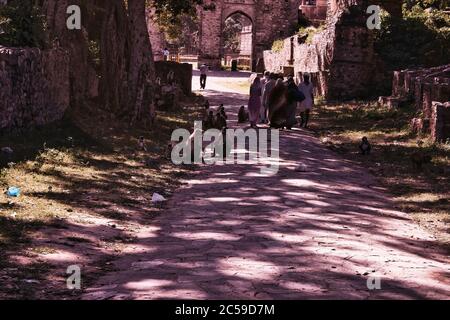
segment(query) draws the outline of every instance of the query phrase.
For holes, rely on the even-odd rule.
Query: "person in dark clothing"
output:
[[[295,83],[294,78],[290,77],[287,82],[288,103],[286,109],[286,128],[290,130],[297,123],[296,116],[296,112],[298,103],[303,101],[305,98],[304,94],[300,91]]]

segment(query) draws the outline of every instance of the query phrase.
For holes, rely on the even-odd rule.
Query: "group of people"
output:
[[[209,102],[207,102],[204,106],[204,114],[203,119],[204,129],[206,130],[213,129],[217,129],[222,130],[227,128],[227,121],[228,117],[225,111],[224,105],[222,103],[219,107],[215,115],[214,113],[210,108]]]
[[[304,74],[301,81],[296,81],[292,75],[285,80],[283,75],[266,72],[263,79],[256,77],[253,82],[250,88],[250,96],[248,104],[249,116],[250,123],[252,128],[256,127],[258,123],[267,123],[274,128],[283,128],[290,129],[298,123],[296,117],[298,108],[300,110],[301,122],[300,126],[306,128],[308,125],[310,112],[314,104],[314,89],[309,74]]]

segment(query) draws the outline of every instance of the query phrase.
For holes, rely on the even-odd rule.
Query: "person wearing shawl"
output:
[[[266,71],[264,74],[264,76],[261,81],[262,93],[262,100],[260,112],[260,123],[265,123],[266,121],[266,114],[264,106],[264,99],[266,88],[266,86],[270,79],[270,72]]]
[[[305,100],[305,96],[298,88],[294,81],[293,77],[289,77],[287,82],[288,94],[288,102],[286,108],[286,122],[285,127],[289,130],[297,123],[296,116],[296,112],[298,104]]]
[[[251,127],[256,129],[256,125],[258,121],[260,115],[261,105],[261,100],[262,92],[261,81],[259,77],[256,77],[253,82],[250,88],[250,96],[248,104],[248,108],[249,112]]]
[[[270,126],[274,128],[284,128],[291,129],[296,123],[296,115],[297,103],[305,99],[304,95],[299,91],[294,80],[291,76],[285,84],[282,79],[278,79],[274,88],[271,92],[268,101]]]
[[[299,103],[300,114],[301,118],[301,122],[300,126],[306,128],[308,124],[311,108],[312,110],[314,103],[314,89],[313,85],[310,80],[310,75],[306,73],[303,76],[303,82],[298,86],[299,90],[304,94],[305,98],[302,102]]]
[[[272,73],[269,75],[269,79],[266,83],[263,92],[262,100],[263,114],[264,112],[263,121],[265,123],[267,123],[269,118],[268,113],[269,108],[268,103],[268,102],[270,95],[276,84],[277,77],[276,74]]]
[[[269,95],[267,100],[269,120],[270,126],[274,128],[280,128],[284,127],[286,117],[284,113],[285,106],[287,103],[287,88],[284,83],[283,79],[279,78],[276,82],[274,87],[271,91]]]

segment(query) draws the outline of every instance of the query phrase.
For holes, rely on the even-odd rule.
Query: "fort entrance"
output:
[[[320,23],[324,20],[326,15],[333,15],[338,8],[346,6],[346,2],[339,0],[285,0],[281,1],[265,0],[206,0],[203,6],[198,7],[198,16],[200,21],[199,42],[199,63],[205,63],[214,69],[219,69],[226,58],[225,42],[223,31],[229,18],[238,14],[247,18],[251,23],[251,30],[247,27],[241,36],[242,42],[251,43],[251,50],[247,50],[250,62],[250,66],[253,71],[262,71],[263,66],[260,62],[263,57],[263,51],[270,49],[275,40],[292,36],[298,29],[300,16],[304,16],[313,22]],[[372,4],[379,4],[393,15],[401,16],[401,2],[394,0],[378,0],[371,3],[367,0],[367,5]],[[208,10],[203,9],[208,6]]]
[[[244,16],[249,23],[244,26],[241,44],[247,44],[244,50],[249,56],[251,70],[257,71],[258,62],[263,56],[263,51],[271,48],[271,46],[274,40],[283,38],[288,36],[295,32],[298,24],[298,10],[301,0],[271,1],[273,0],[227,0],[211,1],[209,0],[204,2],[210,9],[206,11],[201,7],[198,11],[200,19],[200,42],[199,62],[207,64],[216,69],[220,68],[226,53],[223,32],[230,17],[233,17],[237,15]]]

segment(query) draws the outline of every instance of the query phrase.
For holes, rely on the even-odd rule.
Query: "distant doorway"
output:
[[[222,45],[221,52],[222,66],[224,69],[233,71],[242,70],[248,71],[252,70],[253,62],[253,22],[248,16],[240,12],[237,12],[232,14],[224,21],[222,33]]]

